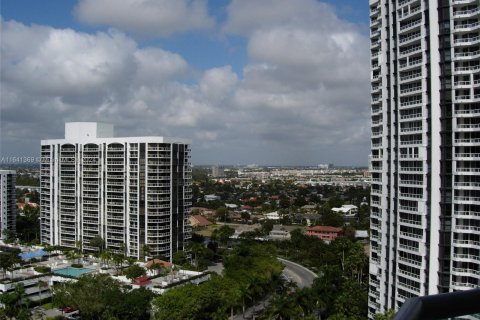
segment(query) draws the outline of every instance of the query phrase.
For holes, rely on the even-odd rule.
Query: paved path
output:
[[[291,261],[280,258],[277,259],[283,263],[285,267],[282,273],[286,278],[296,283],[299,288],[303,288],[311,286],[317,275],[312,271],[303,266]],[[263,300],[258,302],[255,307],[250,307],[245,310],[245,318],[241,313],[234,316],[233,320],[253,319],[254,310],[258,313],[264,309],[268,306],[270,297],[268,297]]]

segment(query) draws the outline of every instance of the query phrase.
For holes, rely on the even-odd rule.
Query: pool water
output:
[[[48,253],[42,250],[35,250],[37,251],[24,252],[19,254],[20,258],[25,261],[27,261],[33,258],[40,258],[48,255]]]
[[[69,276],[73,277],[77,277],[77,278],[86,273],[89,273],[94,271],[93,269],[85,268],[79,268],[67,267],[62,269],[54,270],[53,273],[55,274]]]

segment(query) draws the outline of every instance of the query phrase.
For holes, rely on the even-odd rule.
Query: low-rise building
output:
[[[334,240],[342,234],[342,228],[338,227],[326,226],[314,226],[306,229],[304,233],[305,235],[312,236],[316,237],[327,242]]]
[[[209,227],[207,226],[214,224],[208,220],[204,217],[200,215],[192,215],[194,216],[190,216],[189,220],[192,227],[195,228],[202,228]]]
[[[346,216],[353,216],[357,214],[358,212],[358,207],[354,205],[342,205],[342,207],[338,208],[332,208],[331,210],[334,212],[340,213]]]
[[[280,217],[277,211],[275,211],[273,212],[267,213],[264,215],[265,219],[270,220],[279,220],[280,218]]]
[[[213,201],[217,201],[221,199],[220,196],[214,195],[215,194],[211,194],[209,195],[205,195],[204,198],[206,202]]]

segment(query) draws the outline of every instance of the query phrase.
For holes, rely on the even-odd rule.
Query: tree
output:
[[[207,247],[202,243],[191,241],[190,240],[187,244],[187,250],[191,252],[192,256],[192,263],[196,268],[198,270],[202,270],[206,268],[208,264],[208,261],[213,259],[214,255],[214,253],[211,249]]]
[[[136,264],[133,265],[125,269],[123,273],[128,279],[132,280],[142,276],[145,276],[146,274],[146,270],[138,265]]]
[[[274,298],[266,312],[268,319],[298,319],[303,318],[303,311],[301,307],[297,303],[294,296],[281,295]]]
[[[22,241],[29,242],[39,242],[40,226],[38,221],[40,214],[40,207],[34,207],[27,205],[23,210],[23,215],[17,215],[16,224],[16,230],[18,238]]]
[[[243,220],[246,222],[250,220],[250,216],[251,216],[248,212],[244,211],[242,211],[241,214],[242,221]]]
[[[70,306],[78,309],[82,318],[87,319],[149,319],[150,302],[154,295],[152,292],[144,288],[130,290],[129,286],[124,285],[119,281],[112,278],[107,274],[100,274],[92,275],[88,274],[83,276],[76,282],[55,285],[53,292],[53,303],[58,307]]]
[[[42,289],[44,288],[48,288],[48,283],[46,281],[40,280],[37,282],[37,286],[39,290],[39,297],[41,301],[42,293]]]
[[[8,244],[15,242],[15,234],[12,230],[8,229],[5,229],[3,230],[4,242]]]
[[[9,318],[22,319],[27,319],[30,317],[24,317],[27,313],[28,316],[28,306],[29,301],[25,297],[25,289],[22,283],[18,283],[15,287],[14,292],[2,293],[0,296],[0,303],[4,305],[5,313]]]
[[[148,244],[144,244],[142,247],[142,254],[146,262],[148,255],[149,257],[151,253],[151,249],[149,245]]]
[[[216,216],[218,221],[222,221],[226,222],[229,218],[228,210],[226,207],[222,206],[216,209]]]
[[[378,313],[374,315],[374,320],[393,320],[395,316],[395,312],[393,309],[389,309],[384,313]]]
[[[77,251],[71,250],[67,252],[66,255],[67,260],[77,260],[76,263],[79,263],[79,259],[81,258],[81,253],[80,255]]]
[[[219,241],[221,244],[226,245],[227,242],[230,237],[235,233],[235,229],[225,225],[222,225],[220,228],[216,229],[212,232],[212,238],[215,240]]]
[[[188,264],[187,256],[185,252],[181,250],[179,250],[173,254],[172,261],[175,265],[184,265]]]
[[[105,243],[101,236],[99,235],[97,235],[90,239],[90,246],[98,248],[98,252],[100,253],[103,251]]]
[[[343,217],[342,215],[336,212],[329,210],[323,209],[323,206],[322,208],[322,214],[321,221],[323,225],[331,226],[336,227],[340,227],[344,225]]]
[[[15,265],[20,264],[22,261],[19,256],[20,251],[19,250],[15,250],[7,253],[0,253],[0,268],[3,270],[4,278],[6,277],[6,272],[10,270],[11,276],[12,279],[13,277],[13,272]]]
[[[274,224],[275,224],[273,220],[265,220],[262,224],[261,230],[262,234],[267,235],[273,230],[273,228]]]
[[[117,254],[113,254],[112,259],[113,262],[116,269],[116,273],[118,274],[122,266],[122,264],[124,260],[124,255],[115,253]]]
[[[81,254],[81,253],[83,249],[83,244],[81,240],[77,240],[76,242],[75,240],[75,246],[77,250],[77,253],[80,254]]]
[[[0,253],[0,268],[2,269],[3,273],[3,278],[7,277],[6,276],[6,273],[12,266],[14,264],[10,254],[6,253]]]
[[[111,259],[112,255],[110,249],[105,249],[107,250],[103,250],[100,254],[100,258],[102,262],[102,263],[107,265],[107,269],[109,266],[109,262]]]

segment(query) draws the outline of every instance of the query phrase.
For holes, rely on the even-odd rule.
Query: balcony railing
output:
[[[474,290],[459,291],[442,294],[411,298],[406,301],[397,313],[394,319],[397,320],[444,319],[480,313],[480,289],[472,289]]]

